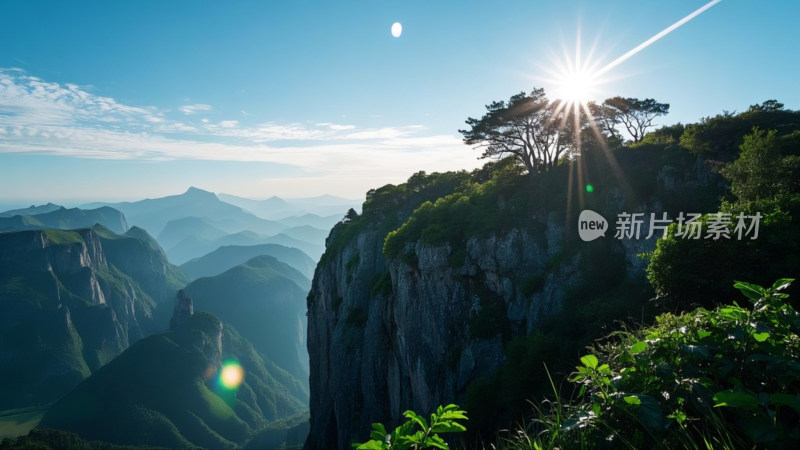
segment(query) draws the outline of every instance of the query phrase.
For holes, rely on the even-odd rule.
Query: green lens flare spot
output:
[[[220,381],[223,386],[228,389],[237,389],[244,379],[244,369],[237,363],[231,362],[223,365],[220,375]]]

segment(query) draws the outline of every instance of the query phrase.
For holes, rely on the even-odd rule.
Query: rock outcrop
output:
[[[655,197],[633,197],[621,188],[607,186],[602,195],[595,194],[592,206],[610,221],[606,238],[593,242],[579,242],[575,228],[579,211],[566,212],[563,203],[549,209],[521,194],[512,202],[506,192],[534,188],[519,179],[506,182],[518,189],[493,187],[496,196],[487,198],[484,190],[476,189],[448,211],[437,199],[454,191],[438,188],[434,183],[448,183],[447,174],[430,177],[414,175],[406,185],[385,187],[368,193],[362,216],[347,219],[334,228],[326,244],[327,250],[317,268],[308,301],[311,407],[311,427],[306,449],[350,448],[352,441],[365,439],[372,423],[400,424],[404,410],[428,413],[440,404],[463,403],[469,383],[495,375],[507,359],[504,345],[514,338],[533,335],[547,319],[562,311],[566,297],[579,289],[601,293],[593,283],[615,286],[628,280],[644,284],[646,262],[636,255],[653,250],[657,238],[632,240],[614,238],[615,215],[624,211],[672,211]],[[674,189],[678,177],[685,192],[706,189],[700,175],[693,175],[694,167],[683,167],[651,181],[654,191]],[[404,224],[421,231],[406,234],[401,243],[385,241],[385,236]],[[458,208],[472,216],[449,217]],[[632,163],[641,164],[640,153],[632,156]],[[425,198],[425,191],[444,191]],[[650,220],[646,216],[642,228],[646,231]],[[489,228],[484,222],[501,224]]]
[[[187,295],[183,289],[180,289],[177,294],[174,307],[173,314],[170,320],[170,329],[174,329],[194,314],[193,300]]]
[[[398,423],[404,410],[430,411],[443,402],[462,401],[468,384],[475,379],[493,375],[504,361],[503,334],[528,334],[545,318],[560,310],[565,289],[581,280],[579,271],[580,253],[561,262],[544,276],[541,288],[533,294],[523,292],[521,281],[533,274],[540,274],[559,249],[559,242],[528,229],[514,229],[506,233],[468,240],[463,260],[456,263],[452,260],[453,248],[448,245],[432,246],[417,242],[408,244],[404,254],[413,256],[386,260],[382,254],[383,238],[373,230],[363,232],[338,254],[318,267],[308,301],[309,315],[309,340],[312,426],[307,448],[347,448],[354,439],[362,438],[372,422]],[[552,216],[540,219],[554,237],[563,229],[563,218]]]

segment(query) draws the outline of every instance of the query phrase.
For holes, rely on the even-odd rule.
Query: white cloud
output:
[[[203,111],[212,111],[212,106],[205,104],[194,104],[192,105],[183,105],[178,108],[178,110],[186,115],[191,115],[196,114]]]
[[[331,123],[317,123],[316,126],[320,127],[327,128],[334,131],[344,131],[354,129],[357,127],[353,125],[343,125]]]
[[[438,171],[477,167],[476,155],[454,135],[431,135],[423,125],[412,125],[362,129],[356,125],[327,122],[307,123],[267,122],[247,125],[235,120],[212,122],[205,118],[170,119],[169,111],[122,104],[109,97],[101,97],[77,85],[46,82],[19,69],[0,69],[0,153],[31,153],[89,158],[141,160],[166,160],[187,159],[271,162],[298,166],[311,173],[340,177],[404,177],[418,170]],[[187,116],[212,109],[208,104],[182,105],[178,110]]]

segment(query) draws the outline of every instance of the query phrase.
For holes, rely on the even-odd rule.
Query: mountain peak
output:
[[[182,195],[197,198],[206,198],[210,199],[212,198],[216,200],[218,199],[216,195],[212,192],[207,191],[192,186]]]

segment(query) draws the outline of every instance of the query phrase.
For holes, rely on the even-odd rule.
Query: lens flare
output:
[[[244,369],[237,363],[232,361],[224,364],[220,376],[220,382],[226,389],[236,389],[240,386],[244,379]]]

